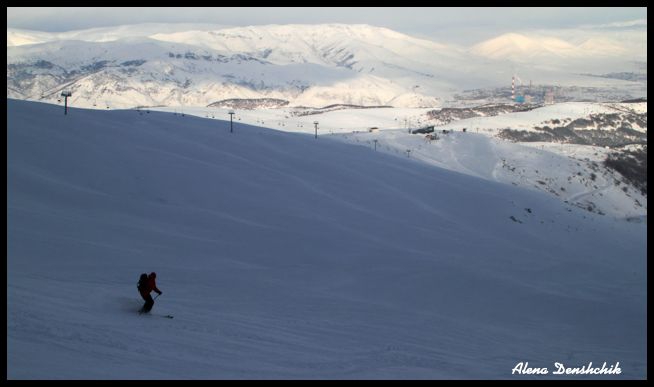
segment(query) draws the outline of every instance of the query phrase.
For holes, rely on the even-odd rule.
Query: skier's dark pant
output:
[[[143,307],[143,312],[149,312],[152,308],[154,304],[154,300],[152,298],[150,294],[148,294],[147,297],[142,296],[145,300],[146,301]]]

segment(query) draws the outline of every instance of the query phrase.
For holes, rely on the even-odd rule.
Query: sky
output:
[[[632,21],[646,29],[647,8],[623,7],[571,7],[567,8],[507,7],[502,8],[474,7],[262,7],[185,8],[175,7],[126,8],[122,7],[106,8],[72,7],[15,7],[7,9],[7,27],[53,32],[142,23],[204,23],[234,26],[277,24],[309,24],[330,23],[367,24],[389,28],[407,34],[432,40],[466,44],[494,37],[503,33],[527,30],[569,29],[592,26],[608,26]]]

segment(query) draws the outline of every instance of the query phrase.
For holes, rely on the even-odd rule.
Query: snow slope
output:
[[[338,141],[238,124],[230,135],[228,122],[156,112],[73,110],[65,117],[58,106],[8,100],[7,163],[7,377],[13,379],[407,378],[566,378],[570,375],[512,376],[510,371],[519,361],[554,370],[554,361],[572,367],[620,361],[620,379],[646,378],[646,225],[616,221],[568,207],[541,193],[480,179]],[[157,299],[152,316],[137,315],[141,302],[135,287],[140,272],[156,271],[163,295]],[[173,313],[173,320],[157,316]]]
[[[606,156],[615,150],[594,146],[542,142],[532,143],[515,143],[496,137],[505,128],[530,131],[537,126],[553,125],[552,120],[567,122],[592,115],[632,112],[647,113],[647,103],[594,103],[570,102],[544,106],[528,111],[464,119],[441,125],[439,121],[429,118],[430,109],[373,108],[367,109],[341,109],[318,114],[298,115],[306,110],[285,109],[236,110],[235,118],[237,125],[244,124],[257,125],[288,132],[315,134],[314,122],[319,121],[318,135],[332,135],[335,139],[372,149],[376,139],[378,151],[406,157],[406,150],[411,150],[410,157],[435,166],[485,179],[542,191],[564,202],[618,219],[628,219],[647,215],[647,197],[637,189],[625,185],[620,174],[603,166]],[[229,109],[213,109],[185,108],[183,113],[204,117],[221,119],[227,117]],[[441,139],[427,143],[423,135],[410,135],[407,128],[418,128],[434,124]],[[646,128],[633,124],[633,129],[646,132]],[[158,108],[159,111],[175,111],[179,113],[180,109]],[[369,133],[371,127],[378,127],[378,131]],[[443,136],[443,130],[454,132]],[[597,129],[610,130],[616,129],[603,127]]]
[[[452,132],[448,134],[439,134],[440,139],[426,142],[423,135],[409,135],[403,129],[372,133],[340,134],[334,136],[344,141],[373,149],[376,139],[378,151],[411,158],[446,169],[488,180],[545,192],[563,203],[567,203],[623,221],[647,216],[647,197],[634,187],[625,185],[620,174],[603,166],[603,162],[610,150],[601,147],[546,143],[530,143],[516,144],[490,136],[486,133],[474,133]]]

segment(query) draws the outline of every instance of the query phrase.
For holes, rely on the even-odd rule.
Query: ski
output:
[[[138,311],[139,315],[152,315],[171,319],[175,317],[172,315],[164,315],[158,314],[146,313],[141,310]]]

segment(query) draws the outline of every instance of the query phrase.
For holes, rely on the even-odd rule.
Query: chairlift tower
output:
[[[230,115],[230,133],[233,133],[233,116],[235,113],[235,112],[231,110],[227,113]]]
[[[61,96],[63,96],[65,99],[65,113],[63,114],[67,115],[67,98],[71,96],[72,94],[72,92],[67,90],[63,90],[65,91],[62,91]]]

